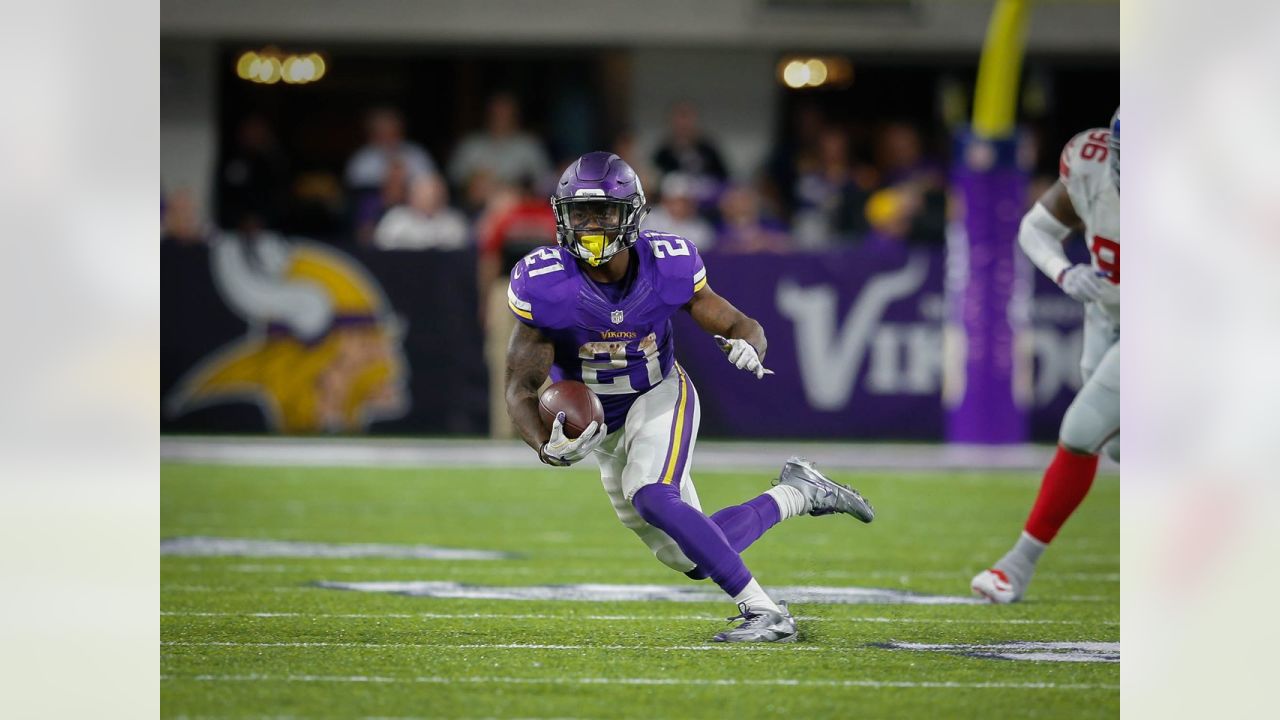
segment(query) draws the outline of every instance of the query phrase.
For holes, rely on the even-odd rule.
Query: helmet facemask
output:
[[[619,253],[634,245],[638,236],[639,224],[648,209],[639,195],[626,199],[621,199],[597,196],[581,196],[553,199],[552,203],[558,226],[560,243],[571,254],[594,268],[606,263]]]

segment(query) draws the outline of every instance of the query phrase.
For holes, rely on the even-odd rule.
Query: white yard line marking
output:
[[[186,617],[227,617],[345,619],[470,619],[592,621],[693,621],[708,622],[717,620],[717,616],[681,615],[582,615],[467,613],[334,613],[162,611],[161,616]],[[965,619],[939,618],[858,617],[838,618],[799,615],[795,619],[808,622],[851,622],[919,624],[1072,625],[1095,625],[1118,626],[1120,621],[1099,621],[1004,618],[987,618]]]
[[[163,681],[190,680],[201,682],[308,682],[333,683],[410,683],[443,684],[470,683],[483,684],[688,686],[766,686],[789,687],[901,688],[947,689],[1118,690],[1119,684],[1080,684],[992,682],[967,683],[922,681],[858,680],[726,679],[667,678],[614,678],[592,677],[566,678],[551,677],[543,678],[473,676],[451,677],[420,676],[416,677],[308,675],[248,675],[198,675],[190,676],[160,675]]]
[[[311,591],[318,588],[310,586],[283,586],[269,587],[249,586],[239,587],[162,584],[161,592],[223,593],[244,592],[250,592],[254,593],[261,592],[287,593]]]
[[[874,643],[873,646],[891,650],[900,650],[949,653],[975,657],[1020,661],[1053,662],[1095,662],[1120,663],[1120,643],[1084,641],[1073,642],[1061,641],[1040,642],[1034,641],[1020,641],[986,644],[896,642]]]
[[[316,647],[359,648],[421,648],[444,649],[519,649],[542,650],[607,650],[660,651],[665,652],[678,651],[755,650],[769,650],[781,647],[788,651],[827,651],[846,652],[845,648],[828,648],[813,646],[792,645],[788,646],[731,644],[664,646],[600,645],[586,645],[503,643],[492,644],[484,643],[459,644],[422,643],[302,642],[246,642],[224,641],[164,641],[161,646],[198,647],[309,648]]]
[[[1120,642],[1109,642],[1021,641],[1004,643],[982,644],[949,643],[941,644],[898,642],[894,643],[895,647],[912,650],[937,651],[964,651],[987,650],[999,651],[1006,650],[1012,651],[1037,650],[1064,650],[1079,649],[1091,652],[1120,652]]]
[[[316,586],[329,589],[371,593],[383,593],[436,598],[535,601],[545,600],[599,602],[612,601],[680,602],[723,602],[724,596],[718,591],[690,585],[589,583],[542,585],[480,585],[447,581],[381,581],[369,582],[317,581]],[[783,586],[772,585],[768,588],[776,596],[785,598],[795,603],[832,604],[947,605],[969,605],[986,604],[983,600],[971,596],[937,595],[894,589],[841,586],[817,586],[805,585]]]
[[[517,557],[510,553],[497,551],[439,547],[426,545],[399,545],[376,543],[328,543],[247,538],[231,538],[194,536],[162,539],[160,545],[161,555],[191,557],[337,558],[341,559],[364,558],[451,560],[502,560]]]

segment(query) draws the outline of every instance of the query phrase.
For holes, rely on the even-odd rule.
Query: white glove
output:
[[[715,338],[722,350],[726,353],[728,361],[733,364],[739,369],[752,373],[759,379],[766,374],[773,374],[762,365],[757,351],[750,343],[742,339],[727,339],[716,334]]]
[[[563,432],[564,412],[557,414],[552,427],[550,439],[544,444],[539,453],[540,460],[547,464],[559,467],[569,466],[589,456],[607,435],[607,425],[593,421],[587,426],[579,437],[574,439],[567,438]]]
[[[1084,303],[1098,301],[1114,303],[1118,301],[1118,291],[1112,283],[1105,279],[1105,274],[1098,271],[1088,264],[1076,264],[1065,270],[1060,279],[1059,284],[1064,292],[1075,300]]]

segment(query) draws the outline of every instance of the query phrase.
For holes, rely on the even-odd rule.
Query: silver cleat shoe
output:
[[[744,621],[736,628],[718,633],[712,640],[716,642],[795,642],[797,638],[796,624],[789,611],[786,601],[778,602],[783,613],[763,608],[759,609],[748,607],[743,603],[739,604],[740,615],[728,619],[732,621],[740,619]]]
[[[869,523],[874,519],[875,513],[874,509],[856,490],[830,480],[821,473],[811,461],[798,457],[792,457],[785,463],[780,475],[774,484],[784,484],[796,488],[805,496],[809,515],[818,516],[839,512],[851,515],[865,523]]]

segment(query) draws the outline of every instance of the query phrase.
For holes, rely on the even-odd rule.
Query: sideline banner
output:
[[[813,255],[750,256],[706,254],[710,286],[764,326],[769,342],[765,365],[777,373],[760,380],[732,368],[712,340],[685,315],[676,320],[677,358],[689,372],[700,397],[703,435],[721,437],[942,440],[946,419],[942,403],[945,252],[941,249],[911,249],[904,247],[862,247]],[[1078,387],[1081,308],[1043,278],[1037,277],[1029,350],[1033,353],[1031,428],[1034,440],[1053,441],[1063,411]]]
[[[161,356],[162,432],[211,432],[479,434],[487,433],[486,376],[478,318],[474,256],[468,252],[395,252],[337,248],[310,241],[269,235],[252,244],[227,239],[210,247],[162,246]]]
[[[162,246],[162,431],[478,435],[487,434],[487,377],[477,305],[474,256],[468,252],[394,252],[335,248],[311,241],[273,238],[250,247],[235,243],[203,247]],[[778,373],[759,381],[731,367],[713,341],[683,312],[675,318],[677,357],[691,375],[702,405],[702,433],[706,437],[943,440],[945,425],[942,393],[945,253],[941,248],[859,247],[810,255],[706,255],[710,286],[763,324],[770,342],[765,364]],[[1021,343],[1034,358],[1030,389],[1032,438],[1053,441],[1062,414],[1079,384],[1082,308],[1037,273],[1029,342]]]

